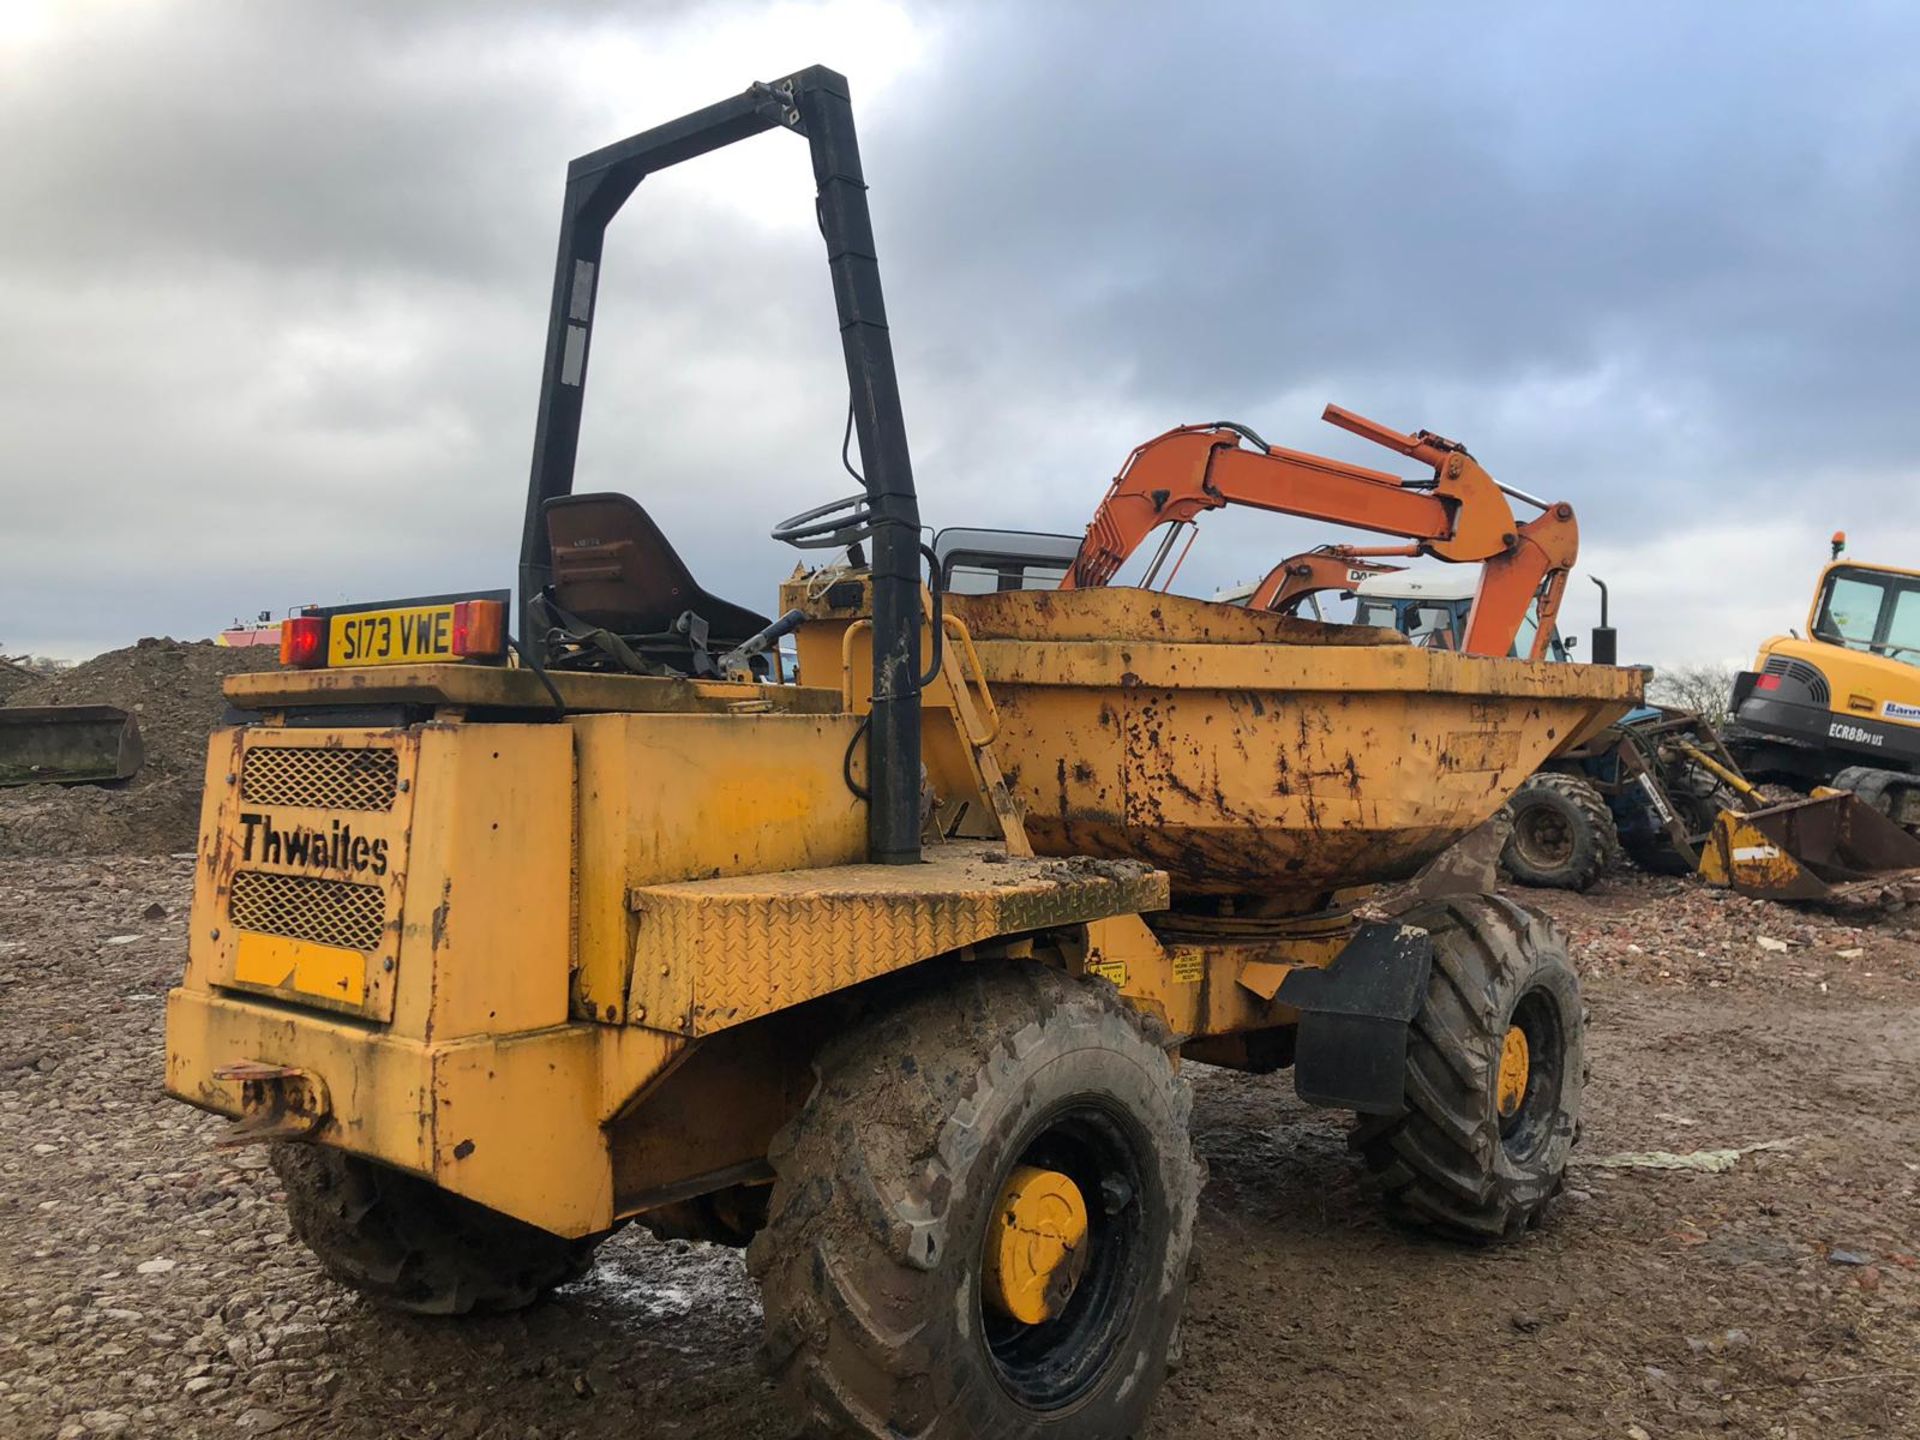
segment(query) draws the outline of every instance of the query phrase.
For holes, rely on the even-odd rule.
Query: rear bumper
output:
[[[1833,714],[1828,707],[1811,703],[1800,703],[1749,693],[1740,699],[1735,712],[1735,718],[1740,727],[1779,738],[1824,745],[1826,741],[1826,730]]]
[[[649,1075],[663,1069],[678,1045],[667,1037],[589,1024],[571,1024],[525,1033],[428,1043],[382,1033],[366,1024],[183,987],[168,995],[165,1089],[179,1100],[238,1120],[245,1116],[241,1084],[216,1073],[244,1062],[293,1068],[322,1082],[328,1108],[313,1139],[413,1173],[497,1210],[562,1235],[579,1236],[605,1229],[614,1221],[610,1151],[602,1121]]]
[[[1830,751],[1859,757],[1859,762],[1897,770],[1920,769],[1920,729],[1888,723],[1869,716],[1839,713],[1825,706],[1772,698],[1751,692],[1740,702],[1736,714],[1737,723],[1745,730]]]

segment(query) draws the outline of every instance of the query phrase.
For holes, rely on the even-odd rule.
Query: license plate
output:
[[[361,666],[455,660],[453,649],[454,605],[450,603],[338,614],[330,618],[327,663],[333,666]]]

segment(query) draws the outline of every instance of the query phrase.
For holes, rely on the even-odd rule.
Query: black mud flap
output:
[[[1427,932],[1415,927],[1367,922],[1327,969],[1301,968],[1289,972],[1274,998],[1301,1011],[1294,1065],[1296,1092],[1308,1104],[1372,1114],[1395,1114],[1404,1108],[1407,1026],[1424,1004],[1432,958],[1432,941]]]

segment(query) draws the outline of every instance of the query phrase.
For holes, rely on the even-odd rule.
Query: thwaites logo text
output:
[[[356,874],[386,875],[389,861],[388,840],[355,834],[351,823],[334,820],[329,830],[276,826],[270,815],[242,811],[238,818],[243,831],[241,861],[328,868]]]

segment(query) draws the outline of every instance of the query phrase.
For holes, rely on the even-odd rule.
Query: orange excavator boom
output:
[[[1299,605],[1311,597],[1331,591],[1349,591],[1371,575],[1399,572],[1406,567],[1358,556],[1350,546],[1327,545],[1290,557],[1273,567],[1247,600],[1248,609],[1296,612]]]
[[[1573,511],[1564,502],[1548,504],[1500,486],[1459,443],[1426,431],[1405,434],[1330,404],[1323,419],[1430,467],[1431,476],[1411,480],[1329,458],[1269,445],[1249,428],[1229,422],[1177,427],[1135,449],[1092,520],[1061,589],[1104,586],[1141,544],[1161,526],[1191,523],[1204,511],[1236,504],[1403,538],[1413,543],[1398,547],[1349,550],[1352,557],[1425,556],[1456,563],[1483,563],[1482,575],[1461,648],[1469,654],[1509,655],[1529,609],[1538,601],[1539,624],[1530,659],[1543,656],[1579,541]],[[1508,494],[1542,507],[1542,514],[1523,524],[1515,521]]]

